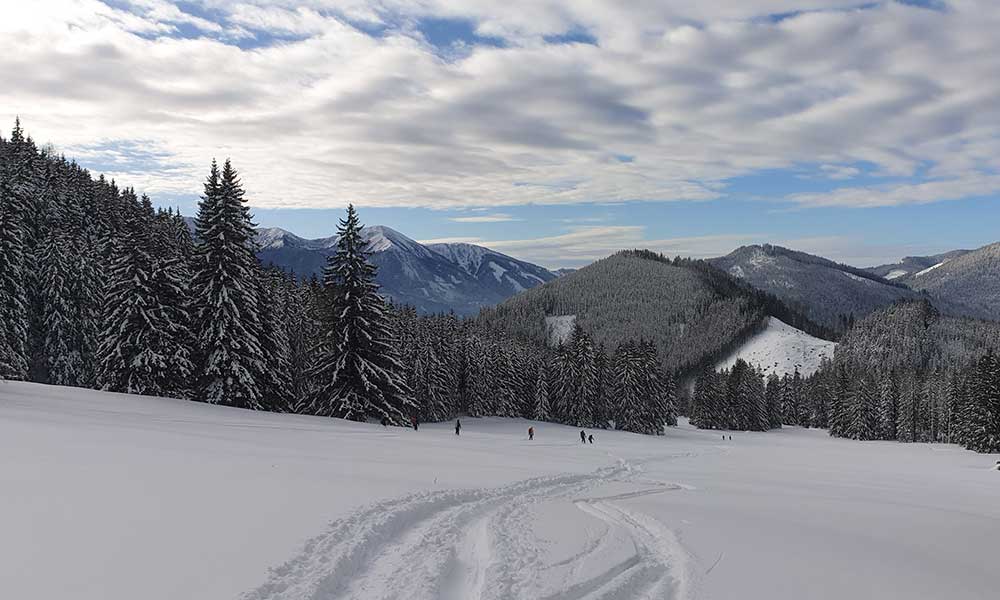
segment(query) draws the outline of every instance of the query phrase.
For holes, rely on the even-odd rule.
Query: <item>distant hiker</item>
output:
[[[594,438],[592,434],[591,433],[588,437],[589,443],[592,444],[594,443]]]
[[[586,436],[586,432],[583,430],[580,431],[581,443],[587,444],[586,443],[587,441]]]
[[[411,422],[413,427],[415,431],[418,431],[419,426],[419,422],[417,416],[415,415],[411,417]]]
[[[389,423],[388,420],[389,419],[385,416],[384,415],[381,419],[381,424],[383,427],[387,427]]]
[[[733,436],[729,435],[729,441],[732,441],[732,437]]]
[[[528,430],[529,441],[532,440],[533,440],[534,435],[534,431],[533,427],[529,427]]]
[[[1000,461],[997,461],[996,466],[996,470],[1000,471]]]
[[[455,429],[455,433],[457,436],[460,435],[461,425],[460,420],[456,419]]]

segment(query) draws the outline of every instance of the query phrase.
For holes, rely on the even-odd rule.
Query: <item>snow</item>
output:
[[[463,419],[462,437],[455,437],[450,423],[423,425],[419,432],[323,418],[259,413],[202,404],[0,381],[0,580],[4,597],[89,600],[407,598],[748,598],[830,600],[848,598],[994,598],[1000,579],[992,559],[1000,530],[1000,474],[992,468],[1000,456],[973,454],[953,446],[831,439],[824,431],[790,428],[764,433],[732,432],[732,442],[683,424],[659,438],[598,430],[594,446],[579,444],[576,428],[511,419]],[[535,441],[526,441],[527,425],[535,426]]]
[[[915,274],[915,277],[919,277],[928,273],[944,265],[947,261],[943,261],[920,271]]]
[[[555,346],[568,341],[571,335],[576,319],[576,315],[563,315],[559,316],[551,316],[545,317],[545,324],[548,334],[547,338],[550,344]]]
[[[844,275],[853,280],[858,282],[865,283],[871,285],[877,283],[870,279],[866,278],[844,271]]]
[[[488,265],[497,281],[501,283],[503,276],[507,271],[507,269],[493,261],[489,261]]]
[[[884,279],[891,280],[897,279],[904,276],[908,274],[908,271],[900,269],[896,269],[889,272]]]
[[[813,374],[819,367],[823,357],[832,358],[836,343],[817,338],[786,324],[780,320],[770,316],[765,328],[746,342],[731,355],[717,365],[717,369],[731,368],[740,357],[752,365],[760,366],[766,374],[775,373],[780,376],[793,373],[796,367],[803,376]]]
[[[286,230],[279,228],[261,228],[256,230],[256,242],[261,249],[274,249],[283,247],[285,244],[285,236],[290,235]]]

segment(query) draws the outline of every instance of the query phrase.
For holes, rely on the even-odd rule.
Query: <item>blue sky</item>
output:
[[[0,26],[0,76],[20,85],[0,87],[0,120],[21,116],[30,134],[89,167],[153,197],[155,203],[194,213],[200,185],[212,157],[231,157],[244,179],[258,222],[311,237],[331,235],[346,203],[354,202],[366,223],[388,225],[418,240],[471,240],[551,267],[578,266],[622,247],[646,247],[672,254],[712,257],[746,243],[775,242],[861,266],[996,241],[1000,157],[1000,7],[988,0],[769,0],[633,3],[598,0],[583,5],[568,0],[510,0],[504,3],[450,0],[313,0],[306,6],[287,0],[76,0],[45,0],[8,9]]]

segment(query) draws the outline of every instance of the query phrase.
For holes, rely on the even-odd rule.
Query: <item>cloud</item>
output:
[[[931,181],[914,184],[903,184],[839,188],[829,192],[795,194],[788,198],[804,207],[853,207],[857,208],[897,206],[909,204],[926,204],[943,201],[974,197],[983,197],[1000,193],[1000,176],[977,173],[958,178]]]
[[[470,243],[493,249],[515,257],[553,269],[568,267],[579,268],[624,249],[647,249],[672,257],[677,256],[700,259],[707,259],[725,255],[744,245],[770,243],[824,257],[839,262],[860,267],[866,267],[894,262],[904,256],[936,254],[951,249],[931,242],[915,244],[888,244],[873,242],[851,236],[838,235],[792,238],[784,238],[773,233],[741,233],[682,237],[659,239],[647,237],[644,226],[594,226],[575,228],[563,234],[530,239],[506,240],[489,240],[479,237],[452,237],[420,241],[424,244],[441,243]]]
[[[143,140],[163,164],[149,173],[114,171],[120,182],[152,193],[197,194],[211,158],[231,156],[243,176],[251,203],[259,207],[415,206],[457,208],[645,200],[696,201],[725,197],[729,179],[766,170],[793,168],[845,182],[859,176],[854,164],[871,165],[871,173],[907,180],[893,186],[848,187],[828,193],[797,195],[786,200],[800,206],[880,206],[931,202],[996,192],[996,156],[1000,155],[999,11],[992,0],[953,0],[941,11],[890,1],[861,5],[855,0],[771,0],[623,3],[613,0],[512,0],[501,5],[485,0],[237,0],[98,2],[94,0],[46,0],[5,7],[0,31],[0,95],[0,124],[20,113],[31,135],[69,153],[90,144]],[[443,57],[419,30],[426,20],[471,22],[462,53]]]
[[[464,223],[491,223],[502,222],[521,221],[522,219],[516,218],[509,214],[503,213],[494,213],[490,214],[461,217],[455,217],[449,218],[449,221]]]

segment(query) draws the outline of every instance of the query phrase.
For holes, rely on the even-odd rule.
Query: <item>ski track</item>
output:
[[[592,600],[618,598],[687,598],[691,581],[690,558],[673,532],[654,519],[618,505],[617,501],[690,488],[682,485],[636,479],[641,470],[621,460],[618,464],[589,474],[562,475],[530,479],[499,488],[423,492],[377,503],[332,523],[326,532],[310,540],[295,558],[272,570],[266,583],[243,596],[244,600],[301,600],[442,598],[447,600],[500,599]],[[571,501],[576,508],[604,524],[598,536],[588,530],[588,541],[580,552],[553,565],[542,566],[542,549],[531,528],[531,506],[555,500]],[[631,541],[636,551],[624,561],[595,576],[585,570],[585,560],[599,555],[613,534]],[[567,568],[561,591],[548,596],[538,594],[546,569]],[[643,485],[643,489],[612,495],[586,497],[587,492],[601,485],[618,482]]]

